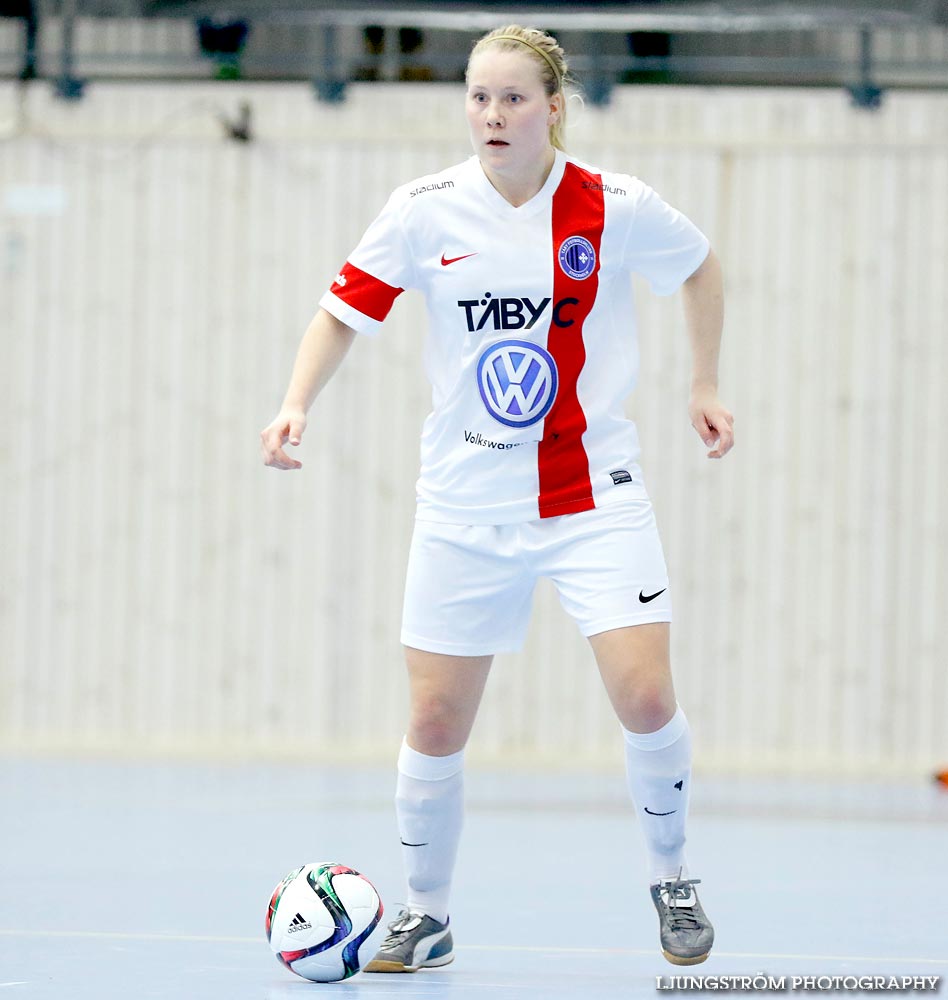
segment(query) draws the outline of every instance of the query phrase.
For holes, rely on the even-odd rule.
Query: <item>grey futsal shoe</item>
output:
[[[391,973],[414,972],[421,968],[445,966],[454,960],[452,935],[447,922],[443,924],[423,913],[403,909],[389,927],[389,932],[376,955],[365,967],[363,971]]]
[[[695,965],[707,960],[714,938],[714,931],[701,906],[694,887],[701,880],[693,879],[667,878],[651,886],[651,896],[659,916],[661,944],[664,956],[670,962],[677,965]]]

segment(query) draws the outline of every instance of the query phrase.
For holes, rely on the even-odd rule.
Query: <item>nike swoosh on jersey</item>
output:
[[[440,261],[442,266],[447,266],[456,262],[467,258],[471,256],[477,255],[478,252],[475,252],[448,259],[443,253]]]

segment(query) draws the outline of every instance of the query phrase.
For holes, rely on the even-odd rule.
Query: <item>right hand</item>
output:
[[[284,470],[300,469],[303,464],[284,453],[283,446],[288,443],[294,446],[299,446],[306,425],[306,416],[302,411],[282,409],[276,418],[261,433],[261,450],[265,465]]]

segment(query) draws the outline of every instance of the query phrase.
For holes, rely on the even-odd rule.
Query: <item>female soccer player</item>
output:
[[[303,338],[280,414],[261,434],[264,462],[281,470],[301,467],[282,447],[300,444],[309,406],[340,364],[356,333],[376,334],[396,297],[408,286],[424,292],[430,321],[424,359],[433,387],[433,408],[424,425],[416,520],[408,562],[402,633],[410,684],[410,718],[398,760],[396,810],[409,886],[407,902],[366,971],[409,972],[453,961],[448,896],[462,823],[463,756],[494,653],[521,648],[536,578],[547,575],[589,642],[622,728],[630,789],[644,834],[663,953],[673,964],[695,964],[707,958],[714,937],[683,855],[692,756],[688,722],[676,700],[669,661],[670,589],[661,545],[639,467],[636,429],[623,415],[623,401],[635,384],[637,361],[630,272],[642,273],[659,295],[682,290],[693,361],[689,415],[711,458],[721,458],[733,446],[732,416],[718,399],[717,372],[723,313],[721,269],[702,232],[637,178],[584,165],[564,152],[566,61],[556,39],[540,31],[510,25],[487,34],[474,46],[467,70],[466,110],[475,157],[397,188],[343,266]]]

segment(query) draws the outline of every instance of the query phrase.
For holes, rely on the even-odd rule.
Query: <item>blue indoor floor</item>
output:
[[[790,976],[948,976],[948,790],[926,784],[852,784],[695,776],[688,856],[717,935],[713,956],[701,966],[681,970],[664,962],[657,944],[657,921],[647,893],[641,845],[621,774],[468,771],[466,821],[451,914],[457,957],[452,966],[411,975],[360,975],[342,984],[315,985],[296,978],[274,960],[263,934],[264,913],[273,887],[287,871],[309,861],[337,861],[356,868],[376,883],[391,919],[403,898],[399,848],[391,802],[394,780],[390,768],[130,762],[0,759],[3,828],[0,862],[0,1000],[112,1000],[138,998],[287,1000],[319,994],[501,1000],[661,996],[656,977],[749,975]],[[362,953],[371,956],[384,928],[380,926]]]

